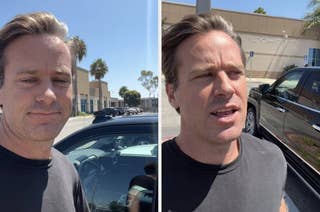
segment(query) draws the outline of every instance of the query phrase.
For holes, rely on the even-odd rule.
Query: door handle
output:
[[[276,107],[277,110],[283,113],[287,111],[286,110],[280,107]]]
[[[320,126],[316,125],[318,124],[313,124],[312,127],[319,132],[320,132]]]

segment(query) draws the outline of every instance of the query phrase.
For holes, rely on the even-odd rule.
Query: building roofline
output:
[[[89,71],[81,67],[77,66],[77,70],[83,71],[84,72],[89,73]]]
[[[211,10],[216,11],[228,12],[242,14],[257,16],[270,17],[270,18],[281,19],[293,20],[297,21],[306,22],[302,19],[299,19],[287,17],[275,16],[260,14],[251,12],[246,12],[231,10],[224,9],[212,7]],[[193,4],[183,3],[174,2],[166,1],[162,1],[162,3],[175,4],[175,5],[186,6],[194,8],[197,6]]]

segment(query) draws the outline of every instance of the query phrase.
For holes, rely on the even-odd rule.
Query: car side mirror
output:
[[[258,87],[262,94],[265,94],[268,90],[270,88],[270,84],[260,84],[262,85],[258,85],[260,86]]]

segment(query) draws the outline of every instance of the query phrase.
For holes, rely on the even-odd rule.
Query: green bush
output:
[[[80,112],[79,111],[78,116],[89,116],[90,114],[84,112]]]

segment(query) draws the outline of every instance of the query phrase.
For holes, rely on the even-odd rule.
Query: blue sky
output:
[[[91,62],[100,57],[105,60],[108,66],[109,70],[108,74],[102,79],[109,83],[109,89],[113,97],[118,97],[119,88],[124,85],[132,90],[136,90],[141,93],[143,97],[148,96],[148,92],[143,88],[137,79],[141,70],[150,70],[155,73],[159,73],[158,66],[158,34],[157,30],[158,16],[158,4],[157,0],[66,0],[7,0],[1,1],[0,14],[0,25],[1,27],[14,16],[18,14],[36,11],[47,11],[53,13],[61,20],[67,24],[69,28],[69,36],[73,36],[77,35],[87,43],[87,55],[82,61],[79,66],[89,70]],[[267,15],[301,19],[310,9],[307,7],[310,0],[211,0],[211,6],[215,8],[245,12],[251,12],[260,6],[267,10]],[[196,0],[170,0],[173,2],[180,2],[195,5]]]
[[[108,66],[109,71],[103,80],[109,82],[109,89],[113,97],[119,97],[118,92],[120,87],[125,85],[131,90],[136,90],[141,93],[141,97],[148,97],[148,92],[141,85],[138,79],[141,70],[150,70],[158,74],[158,36],[157,32],[158,12],[158,4],[156,0],[68,0],[7,0],[1,1],[0,14],[0,28],[17,14],[33,12],[34,11],[45,11],[53,13],[58,19],[66,23],[69,29],[69,36],[73,36],[77,35],[84,40],[87,46],[87,55],[81,62],[79,66],[89,70],[90,66],[95,59],[100,58],[104,59]]]
[[[309,10],[308,5],[311,0],[211,0],[211,7],[219,9],[231,10],[235,11],[246,12],[252,12],[259,7],[263,7],[267,13],[267,15],[283,17],[299,19],[302,19]],[[197,0],[170,0],[170,2],[174,2],[185,3],[195,5]]]

